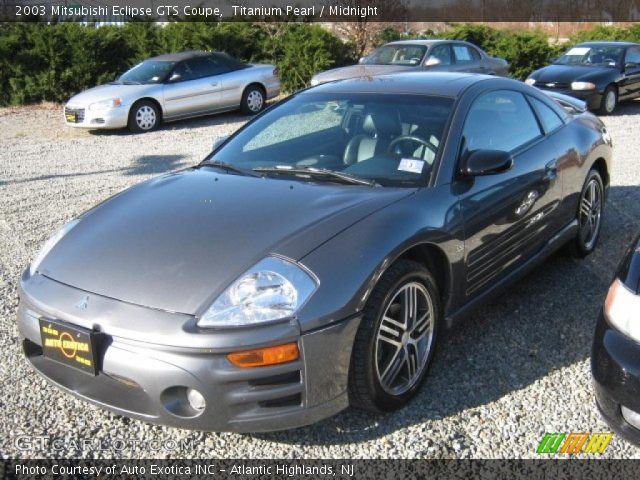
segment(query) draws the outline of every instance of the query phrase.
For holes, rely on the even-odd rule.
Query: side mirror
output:
[[[549,59],[550,64],[551,63],[555,63],[558,59],[558,57],[553,57]]]
[[[182,78],[182,76],[180,74],[174,73],[170,76],[169,81],[170,82],[176,82],[181,80]]]
[[[424,64],[427,66],[436,66],[441,64],[441,60],[439,58],[432,56],[428,58],[426,63]]]
[[[480,176],[496,174],[509,170],[513,164],[513,160],[511,156],[508,152],[496,150],[475,150],[469,154],[462,168],[462,174],[466,176]]]
[[[212,147],[212,151],[214,151],[223,143],[229,138],[229,135],[224,135],[222,136],[218,136],[214,139]]]

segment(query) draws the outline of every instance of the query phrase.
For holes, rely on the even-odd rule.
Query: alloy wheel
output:
[[[144,130],[148,130],[152,129],[155,125],[157,120],[157,116],[155,111],[151,106],[145,105],[137,109],[135,119],[137,124],[140,129]]]
[[[382,388],[391,395],[401,395],[411,389],[419,379],[426,365],[432,348],[435,316],[433,303],[427,290],[421,283],[415,281],[403,285],[394,295],[386,307],[377,331],[375,345],[375,364],[378,380]]]
[[[580,203],[580,213],[579,217],[580,229],[580,239],[586,250],[590,250],[593,248],[598,236],[601,224],[602,202],[602,189],[601,185],[596,178],[592,178],[587,185]]]

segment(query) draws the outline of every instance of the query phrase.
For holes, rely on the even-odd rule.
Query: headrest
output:
[[[373,109],[368,111],[364,118],[363,125],[364,132],[372,136],[380,136],[387,137],[400,135],[402,130],[398,112],[392,109]]]

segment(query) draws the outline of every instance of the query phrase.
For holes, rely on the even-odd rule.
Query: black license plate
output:
[[[96,334],[90,330],[58,322],[45,319],[39,319],[40,331],[44,356],[68,366],[75,368],[89,374],[93,375],[97,375],[96,358]]]
[[[66,113],[65,116],[67,122],[72,123],[76,123],[77,121],[77,114],[75,113]]]

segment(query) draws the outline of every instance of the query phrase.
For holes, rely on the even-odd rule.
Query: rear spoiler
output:
[[[587,105],[585,101],[576,98],[571,96],[552,91],[546,90],[540,90],[564,108],[572,113],[584,113],[587,109]]]

